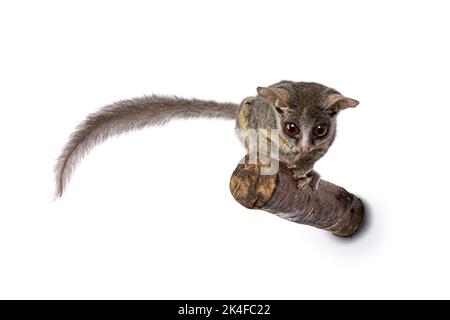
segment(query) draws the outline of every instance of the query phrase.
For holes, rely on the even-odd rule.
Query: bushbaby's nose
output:
[[[306,154],[310,153],[311,149],[309,147],[305,146],[301,146],[299,150],[301,155],[308,155]]]

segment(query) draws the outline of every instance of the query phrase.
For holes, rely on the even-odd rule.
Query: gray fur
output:
[[[338,91],[318,83],[306,82],[281,81],[266,88],[258,87],[259,95],[251,99],[247,99],[242,103],[238,114],[237,125],[237,130],[256,129],[278,129],[278,140],[279,160],[287,164],[293,171],[294,178],[299,180],[299,187],[303,188],[312,180],[316,187],[320,178],[313,168],[314,164],[328,151],[336,136],[336,116],[339,111],[349,107],[356,107],[358,101],[342,96]],[[305,154],[300,154],[300,139],[291,137],[285,134],[282,128],[285,123],[295,123],[301,130],[305,137],[304,144],[311,152]],[[320,139],[311,133],[320,124],[326,125],[328,129],[328,134]],[[268,143],[274,143],[270,137],[266,137]],[[282,89],[282,92],[277,94],[277,89]],[[240,138],[246,140],[245,133]],[[332,104],[329,97],[333,97]],[[244,145],[248,148],[245,140]],[[281,104],[282,108],[276,106]]]
[[[88,116],[86,120],[79,125],[71,136],[58,159],[55,167],[56,179],[56,195],[61,197],[73,171],[80,160],[96,145],[104,141],[111,136],[153,125],[163,125],[175,118],[192,118],[196,117],[207,118],[214,118],[235,119],[238,105],[231,103],[223,103],[193,99],[187,99],[176,97],[169,97],[152,95],[139,98],[121,101],[105,107]]]
[[[294,178],[300,181],[298,186],[302,188],[312,182],[316,187],[320,178],[313,170],[314,163],[323,156],[334,141],[336,129],[336,114],[341,110],[355,107],[359,102],[341,95],[336,90],[317,83],[282,81],[267,88],[259,87],[257,96],[244,99],[240,106],[233,103],[223,103],[193,99],[186,99],[175,97],[153,96],[121,101],[105,107],[87,117],[77,128],[70,138],[57,162],[55,169],[56,174],[57,196],[61,196],[77,163],[95,146],[111,136],[153,125],[163,125],[172,119],[198,117],[236,119],[236,128],[241,133],[237,134],[248,150],[247,135],[248,129],[279,129],[279,160],[286,163],[293,171]],[[301,128],[302,135],[291,137],[285,134],[282,129],[288,123],[294,123]],[[311,134],[318,124],[325,124],[329,130],[327,135],[320,138]],[[273,142],[270,137],[265,137],[268,144]],[[307,137],[303,141],[300,137]]]

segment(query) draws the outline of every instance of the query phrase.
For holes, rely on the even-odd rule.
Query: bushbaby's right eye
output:
[[[298,126],[295,124],[291,122],[285,122],[283,126],[283,131],[290,137],[296,137],[300,134],[300,130]]]

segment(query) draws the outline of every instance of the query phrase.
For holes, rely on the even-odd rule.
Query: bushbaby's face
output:
[[[290,147],[290,151],[297,153],[299,158],[305,160],[316,160],[324,155],[333,142],[336,134],[336,116],[339,111],[349,107],[355,107],[358,103],[357,101],[340,95],[337,91],[317,83],[293,82],[283,81],[267,88],[258,87],[258,95],[269,102],[275,109],[277,113],[282,137]]]
[[[300,158],[308,158],[312,157],[317,153],[324,154],[331,145],[335,137],[336,127],[336,115],[330,115],[320,106],[310,105],[312,106],[289,106],[289,108],[280,114],[280,128],[284,137],[289,143],[292,149],[299,153]]]

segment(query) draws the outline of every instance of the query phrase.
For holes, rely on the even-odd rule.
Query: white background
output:
[[[0,149],[0,298],[254,298],[449,298],[450,241],[448,125],[449,112],[449,7],[446,1],[253,1],[124,1],[5,1],[0,4]],[[255,88],[284,79],[322,82],[361,102],[359,107],[340,114],[336,143],[316,167],[323,177],[361,196],[367,203],[369,218],[363,231],[352,240],[342,240],[318,229],[292,223],[263,212],[247,210],[234,201],[228,189],[229,177],[244,152],[234,134],[231,121],[177,121],[164,128],[152,128],[111,139],[95,149],[78,168],[64,197],[52,203],[53,181],[52,166],[73,128],[88,114],[113,101],[154,93],[240,102],[243,97],[256,94]]]

